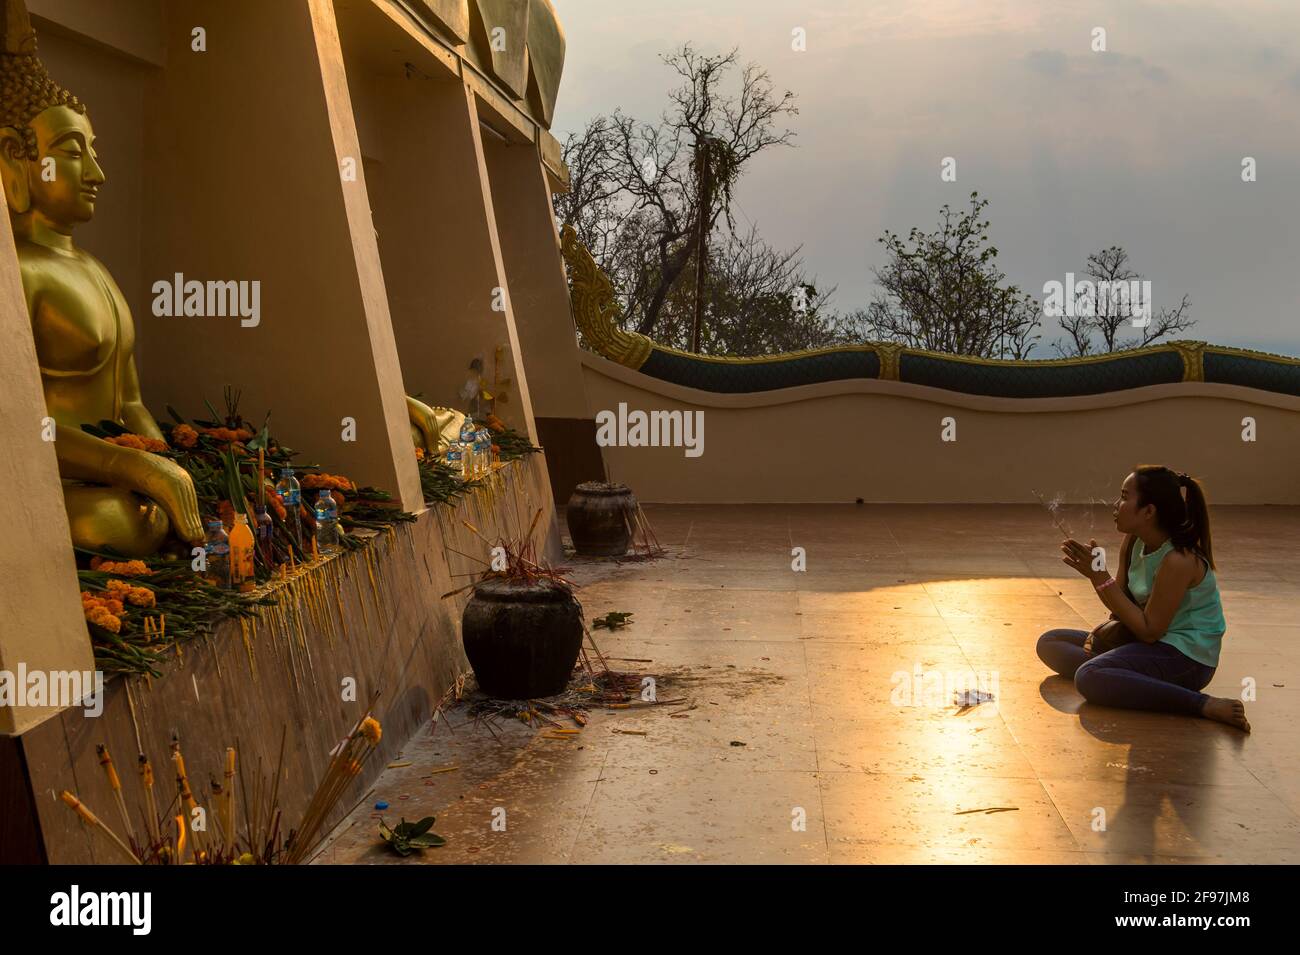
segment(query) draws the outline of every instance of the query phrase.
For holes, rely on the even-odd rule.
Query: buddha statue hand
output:
[[[158,503],[168,516],[176,536],[191,544],[203,542],[205,538],[196,493],[191,476],[173,461],[147,452],[135,452],[145,458],[138,466],[138,474],[126,474],[123,483],[135,491]]]
[[[406,400],[413,441],[428,453],[437,454],[451,442],[457,438],[464,419],[464,414],[453,409],[442,407],[432,407],[414,398],[408,396]]]
[[[197,544],[205,539],[196,494],[191,475],[170,459],[148,452],[115,445],[74,428],[60,425],[57,430],[55,446],[61,475],[66,479],[119,488],[141,495],[160,506],[169,519],[171,528],[181,540]]]

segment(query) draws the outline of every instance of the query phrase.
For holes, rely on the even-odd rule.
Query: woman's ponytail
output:
[[[1191,539],[1187,545],[1198,551],[1212,568],[1216,567],[1212,555],[1211,533],[1207,501],[1203,485],[1195,478],[1184,474],[1179,476],[1180,482],[1186,493],[1187,532]],[[1175,545],[1180,543],[1175,536]]]

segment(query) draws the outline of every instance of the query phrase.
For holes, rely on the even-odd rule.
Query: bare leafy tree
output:
[[[1142,277],[1129,266],[1129,255],[1121,246],[1111,246],[1089,255],[1085,272],[1089,287],[1076,288],[1074,308],[1057,318],[1065,337],[1052,345],[1059,355],[1069,357],[1111,352],[1148,345],[1192,328],[1196,321],[1189,318],[1190,298],[1185,294],[1176,308],[1165,308],[1152,315],[1148,324],[1135,323],[1134,309],[1141,293],[1128,291],[1141,285]],[[1121,331],[1132,326],[1138,335],[1132,338],[1121,338]]]
[[[771,249],[752,226],[747,232],[718,234],[712,243],[704,296],[706,320],[702,327],[701,352],[708,354],[757,356],[850,343],[862,340],[860,322],[853,316],[836,315],[827,306],[834,289],[821,289],[804,271],[799,247],[785,252]],[[693,289],[690,282],[680,282],[670,294],[655,340],[663,344],[688,350],[691,332]]]
[[[737,235],[731,211],[733,189],[749,162],[764,149],[790,144],[793,137],[784,120],[797,113],[792,92],[775,93],[768,73],[753,63],[738,68],[737,51],[706,56],[688,44],[662,58],[681,82],[669,95],[670,105],[657,123],[639,122],[619,111],[593,119],[583,131],[565,138],[563,156],[570,169],[571,192],[554,198],[560,224],[571,224],[620,294],[624,325],[666,344],[689,348],[696,256],[702,224],[709,256],[704,288],[708,321],[737,323],[728,328],[702,328],[701,351],[756,355],[762,341],[785,341],[793,348],[811,347],[810,339],[836,335],[822,295],[783,333],[773,330],[774,317],[733,311],[776,301],[798,301],[797,285],[814,285],[805,275],[798,249],[780,253],[767,246],[752,229],[747,235]],[[700,176],[710,178],[707,208],[700,208]],[[726,223],[723,237],[716,238],[720,223]]]
[[[624,217],[619,208],[621,195],[613,146],[612,121],[610,117],[599,115],[592,119],[580,133],[569,135],[563,145],[563,156],[569,171],[569,192],[553,196],[556,215],[561,224],[573,225],[579,238],[599,262],[607,259]]]
[[[906,238],[887,230],[879,240],[889,256],[884,267],[873,269],[880,290],[862,317],[868,337],[946,353],[989,358],[1026,358],[1038,339],[1041,309],[1037,300],[1006,281],[1006,275],[996,266],[997,250],[986,233],[990,222],[981,218],[989,201],[972,192],[967,210],[955,213],[947,204],[941,209],[938,229],[929,233],[913,227]]]

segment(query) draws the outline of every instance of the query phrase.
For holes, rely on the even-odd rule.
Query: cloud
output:
[[[1064,52],[1053,50],[1034,50],[1027,54],[1025,58],[1026,64],[1032,71],[1051,76],[1062,76],[1068,68],[1068,58]]]
[[[1087,53],[1069,56],[1060,50],[1038,49],[1029,52],[1023,58],[1024,65],[1033,72],[1049,77],[1062,77],[1068,74],[1082,78],[1105,74],[1115,76],[1123,75],[1140,77],[1154,83],[1166,83],[1169,79],[1169,74],[1163,67],[1149,63],[1142,57],[1117,52]]]

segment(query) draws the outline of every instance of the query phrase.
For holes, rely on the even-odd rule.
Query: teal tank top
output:
[[[1209,667],[1217,667],[1222,639],[1226,626],[1214,570],[1206,565],[1203,580],[1185,593],[1168,628],[1159,640],[1173,646],[1185,655]],[[1151,554],[1145,554],[1142,539],[1136,539],[1131,552],[1127,583],[1132,596],[1139,605],[1145,606],[1151,592],[1155,575],[1159,565],[1173,547],[1169,539]]]

